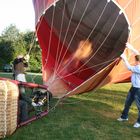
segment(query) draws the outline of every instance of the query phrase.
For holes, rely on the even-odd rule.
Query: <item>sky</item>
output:
[[[32,0],[0,0],[0,34],[1,34],[3,30],[11,24],[16,25],[16,26],[21,32],[28,31],[26,30],[34,31],[35,29],[35,19],[34,10],[32,2]]]

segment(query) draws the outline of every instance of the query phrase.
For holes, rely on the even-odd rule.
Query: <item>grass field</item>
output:
[[[123,107],[126,95],[130,87],[130,84],[115,84],[113,85],[108,85],[96,91],[92,91],[81,95],[73,96],[64,100],[53,110],[47,116],[36,121],[24,127],[18,129],[13,135],[6,138],[3,140],[140,140],[140,129],[133,128],[133,124],[135,123],[137,116],[137,109],[134,103],[131,109],[129,116],[129,122],[118,122],[116,120],[119,116]],[[41,77],[39,77],[39,81],[41,82]],[[4,76],[3,74],[0,76]],[[30,79],[30,75],[28,78]],[[38,78],[35,79],[38,80]]]

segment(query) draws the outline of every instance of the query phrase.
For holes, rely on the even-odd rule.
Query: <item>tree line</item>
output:
[[[34,32],[30,31],[24,32],[20,32],[15,25],[11,25],[4,29],[4,30],[0,36],[0,70],[2,70],[3,66],[6,64],[12,64],[14,59],[19,55],[25,55],[29,53],[30,52],[29,70],[29,71],[34,72],[40,72],[41,70],[41,50],[38,43],[35,39],[35,37]]]

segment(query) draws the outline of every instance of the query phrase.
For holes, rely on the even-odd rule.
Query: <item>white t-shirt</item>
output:
[[[22,82],[26,82],[25,74],[17,74],[15,77],[15,79]]]
[[[132,71],[131,82],[133,86],[133,87],[140,88],[140,65],[133,66],[132,67],[126,59],[124,59],[125,64],[128,69],[128,70]]]

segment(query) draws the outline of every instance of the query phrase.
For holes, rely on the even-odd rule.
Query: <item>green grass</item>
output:
[[[133,128],[133,125],[136,120],[137,116],[137,109],[134,103],[132,107],[129,114],[129,122],[117,122],[117,118],[119,117],[124,104],[125,99],[127,92],[130,88],[130,84],[115,84],[113,85],[108,85],[98,90],[87,93],[81,95],[73,96],[64,100],[53,110],[47,116],[36,121],[24,127],[18,129],[13,135],[6,138],[3,140],[61,140],[140,140],[140,129]]]

